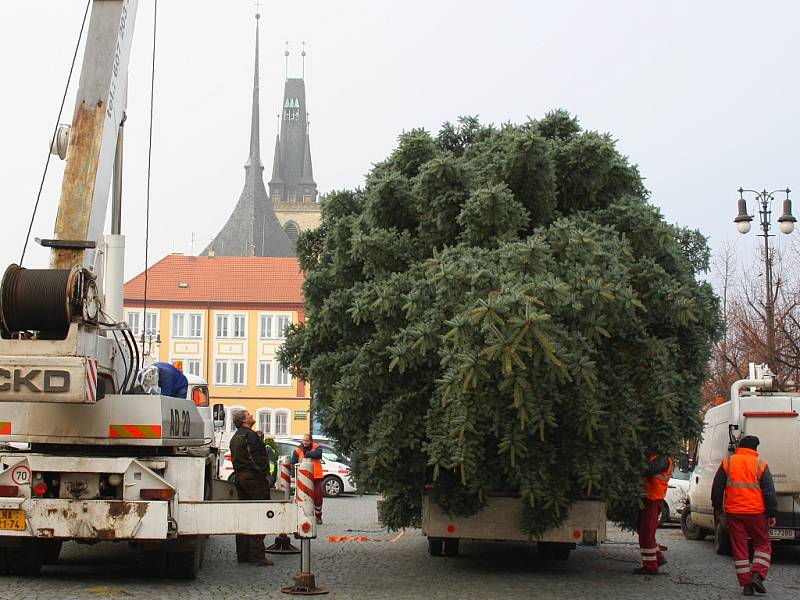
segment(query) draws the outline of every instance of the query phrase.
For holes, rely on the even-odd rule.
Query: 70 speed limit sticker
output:
[[[11,477],[13,482],[19,485],[29,484],[31,480],[31,471],[29,467],[25,465],[18,465],[13,467],[11,471]]]

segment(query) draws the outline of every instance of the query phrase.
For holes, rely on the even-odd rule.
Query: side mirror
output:
[[[225,421],[225,410],[223,404],[214,404],[212,410],[213,419],[213,423],[214,427],[220,429],[224,427]]]

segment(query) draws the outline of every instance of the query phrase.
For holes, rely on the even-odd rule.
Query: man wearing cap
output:
[[[656,453],[648,457],[646,467],[642,472],[642,478],[644,482],[644,494],[640,501],[640,508],[637,521],[637,528],[642,566],[633,570],[634,575],[658,575],[660,566],[666,565],[667,561],[663,554],[662,549],[656,541],[656,531],[673,469],[673,461],[668,455]]]
[[[759,438],[749,435],[742,438],[734,454],[723,460],[715,476],[712,491],[712,502],[718,519],[724,511],[730,536],[736,574],[744,595],[751,596],[757,591],[762,594],[767,593],[763,581],[767,579],[771,556],[771,542],[768,528],[775,525],[777,513],[777,498],[772,477],[766,462],[759,459],[757,448],[760,442]],[[752,540],[754,550],[752,564],[749,559],[748,539]]]

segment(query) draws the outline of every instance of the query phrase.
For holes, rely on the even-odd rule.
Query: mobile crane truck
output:
[[[121,131],[137,0],[93,0],[72,125],[54,135],[54,152],[67,159],[53,239],[36,240],[52,252],[49,269],[26,269],[17,265],[8,266],[0,283],[0,442],[28,443],[28,451],[0,451],[0,572],[27,576],[38,573],[43,565],[57,560],[63,541],[94,543],[102,541],[129,542],[138,548],[147,573],[193,579],[201,566],[205,541],[211,535],[294,533],[301,541],[301,572],[286,592],[319,593],[310,571],[310,540],[317,536],[312,499],[298,487],[297,501],[238,501],[230,483],[216,480],[218,453],[213,444],[215,423],[225,418],[223,405],[210,406],[206,382],[191,377],[185,398],[144,392],[134,384],[139,367],[138,347],[122,317],[124,236],[120,234]],[[103,236],[113,172],[115,180],[111,235]],[[299,474],[311,471],[309,465],[300,465]]]

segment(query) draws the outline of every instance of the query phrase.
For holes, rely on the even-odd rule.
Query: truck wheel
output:
[[[7,555],[10,572],[16,575],[27,576],[38,574],[40,572],[42,564],[42,557],[38,545],[34,543],[37,540],[25,540],[21,547],[11,548]]]
[[[442,556],[443,552],[443,539],[428,538],[428,551],[430,555],[438,557]]]
[[[143,571],[147,576],[154,577],[161,577],[165,575],[166,571],[166,561],[167,555],[165,551],[161,550],[140,550],[139,555],[139,563]]]
[[[58,562],[59,557],[62,547],[63,542],[60,540],[38,540],[39,550],[41,556],[42,564],[54,564]]]
[[[686,539],[696,541],[703,540],[707,534],[706,530],[694,524],[691,517],[691,512],[686,506],[681,516],[681,529],[683,534]]]
[[[537,543],[537,550],[539,557],[545,560],[564,561],[568,560],[572,549],[572,545],[568,543],[542,542]]]
[[[343,491],[343,483],[338,477],[330,475],[324,478],[322,484],[323,492],[326,497],[337,497],[341,495]]]
[[[202,565],[205,538],[201,538],[192,544],[192,549],[172,552],[167,552],[167,575],[174,578],[190,580],[196,578]]]
[[[459,539],[444,539],[444,555],[447,557],[454,557],[458,556],[459,550]]]
[[[715,524],[714,537],[714,548],[716,553],[720,555],[726,555],[730,556],[732,553],[732,549],[729,534],[727,528],[723,526],[721,521],[717,520]]]
[[[10,571],[6,552],[6,548],[0,548],[0,575],[4,575],[9,573]]]

